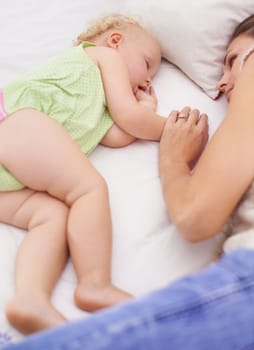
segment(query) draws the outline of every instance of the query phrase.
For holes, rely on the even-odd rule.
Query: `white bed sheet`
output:
[[[120,149],[111,149],[99,146],[89,158],[107,181],[109,188],[113,227],[112,277],[115,284],[137,295],[153,290],[179,277],[198,271],[208,264],[214,257],[221,239],[220,235],[201,243],[191,244],[184,241],[179,235],[170,221],[163,198],[159,179],[157,158],[158,152],[158,142],[138,141],[128,147]],[[0,18],[0,87],[38,64],[53,54],[71,45],[71,41],[83,28],[89,18],[93,18],[99,13],[116,12],[120,4],[115,0],[108,1],[96,0],[83,1],[53,0],[36,1],[30,0],[11,0],[7,2],[0,0],[2,7]],[[209,114],[210,135],[214,132],[225,114],[226,101],[222,98],[214,102],[181,72],[168,62],[163,61],[154,82],[159,101],[158,112],[166,116],[170,110],[181,108],[186,105],[200,109]],[[0,223],[0,274],[1,278],[0,295],[0,344],[11,340],[16,341],[23,336],[11,327],[5,319],[4,310],[7,301],[14,293],[14,266],[17,249],[26,232]],[[76,283],[76,278],[70,260],[55,289],[53,296],[53,304],[69,319],[75,319],[84,316],[84,312],[76,308],[73,302],[73,293]]]

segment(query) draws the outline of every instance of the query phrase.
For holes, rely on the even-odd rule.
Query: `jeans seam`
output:
[[[253,280],[249,278],[245,280],[245,284],[244,286],[237,284],[237,288],[234,283],[232,284],[226,288],[223,288],[213,293],[212,295],[210,294],[204,296],[203,295],[201,300],[200,301],[200,296],[198,301],[191,302],[188,301],[188,306],[184,305],[182,306],[184,307],[179,307],[174,311],[167,312],[166,310],[163,310],[155,315],[155,320],[159,320],[169,316],[172,317],[188,312],[193,309],[196,309],[201,307],[204,305],[211,304],[218,301],[228,297],[229,296],[235,294],[237,294],[252,287],[254,287],[254,282]],[[243,281],[242,279],[241,284]]]
[[[243,282],[241,281],[248,280],[246,281],[253,279],[254,277],[254,273],[250,274],[248,274],[248,277],[242,277],[238,274],[236,272],[233,266],[229,265],[225,260],[222,260],[221,263],[220,268],[224,270],[227,274],[229,272],[233,274],[236,279],[237,280]]]

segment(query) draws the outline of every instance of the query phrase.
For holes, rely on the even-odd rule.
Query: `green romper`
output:
[[[53,118],[61,124],[80,147],[83,152],[87,155],[95,148],[112,125],[113,121],[109,114],[106,104],[102,80],[99,68],[85,52],[83,47],[94,46],[90,43],[85,43],[81,45],[67,49],[61,54],[48,60],[44,65],[28,74],[21,79],[3,88],[4,103],[7,114],[10,114],[22,108],[34,108]],[[16,179],[2,166],[0,166],[0,191],[7,191],[16,190],[26,187]]]

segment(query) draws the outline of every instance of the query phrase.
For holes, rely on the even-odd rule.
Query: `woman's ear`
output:
[[[119,45],[123,39],[123,35],[121,33],[117,32],[113,32],[109,34],[107,41],[108,47],[117,49]]]

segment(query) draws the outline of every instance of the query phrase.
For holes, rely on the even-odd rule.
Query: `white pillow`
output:
[[[138,0],[124,0],[122,9],[123,13],[138,16],[146,27],[156,36],[161,45],[164,58],[176,65],[198,85],[212,98],[216,98],[218,94],[216,84],[222,73],[222,64],[228,42],[235,26],[246,17],[254,13],[254,0],[197,0],[193,1],[187,0],[148,0],[144,1]]]

